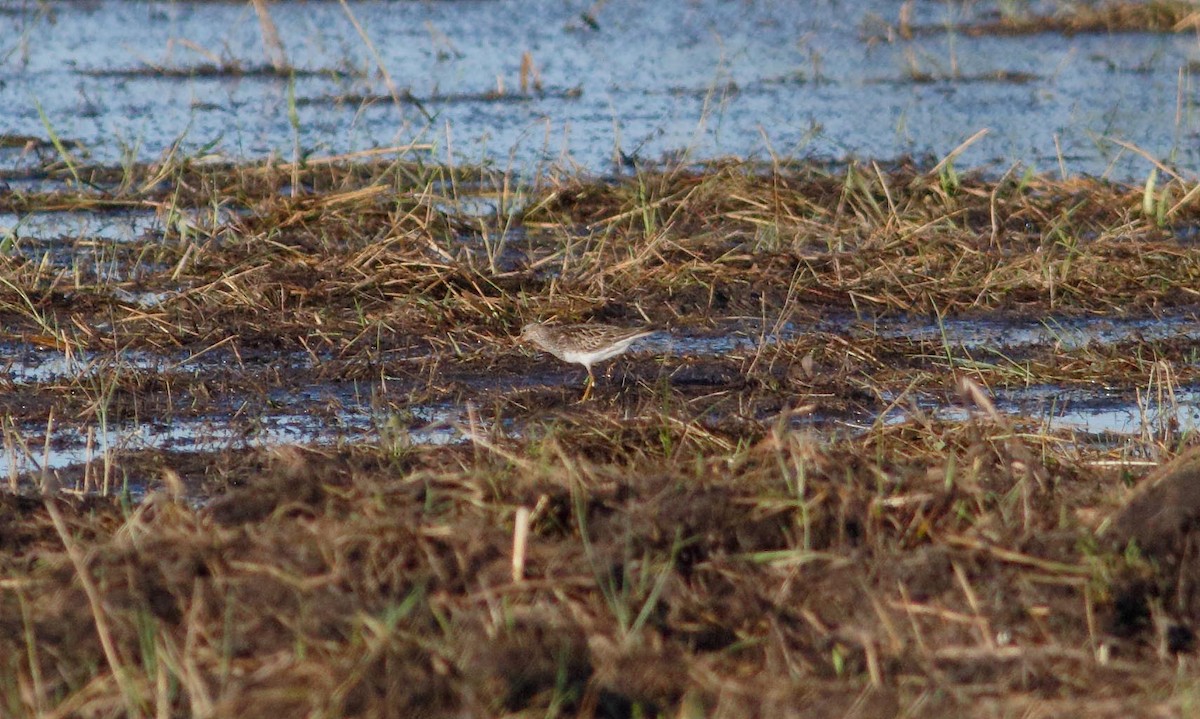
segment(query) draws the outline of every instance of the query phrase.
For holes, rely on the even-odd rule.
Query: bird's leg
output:
[[[585,385],[585,390],[580,402],[586,402],[590,397],[595,383],[595,379],[590,366],[588,368],[588,378]]]

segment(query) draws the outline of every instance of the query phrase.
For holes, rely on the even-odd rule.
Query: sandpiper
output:
[[[588,380],[581,402],[589,398],[595,382],[592,366],[596,363],[616,356],[626,351],[633,342],[655,332],[644,328],[624,328],[594,323],[573,324],[553,326],[530,322],[523,327],[520,339],[530,342],[566,362],[582,364],[588,371]]]

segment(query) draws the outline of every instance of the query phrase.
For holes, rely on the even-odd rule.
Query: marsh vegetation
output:
[[[381,155],[285,164],[172,163],[118,168],[52,165],[35,177],[9,175],[3,210],[22,219],[7,229],[0,264],[0,304],[11,361],[1,402],[11,490],[2,497],[1,696],[10,716],[444,715],[749,716],[1079,712],[1110,716],[1189,703],[1190,594],[1172,549],[1151,556],[1096,535],[1148,467],[1179,452],[1191,432],[1188,412],[1163,412],[1196,385],[1195,187],[1171,177],[1140,187],[1023,175],[994,178],[907,166],[717,163],[596,180],[563,173],[528,182],[484,168],[452,169]],[[528,319],[656,325],[666,335],[611,362],[589,402],[577,402],[583,370],[522,348],[513,337]],[[994,398],[1025,387],[1107,392],[1140,409],[1132,432],[1097,431],[997,407]],[[94,231],[47,231],[78,212],[103,219]],[[289,446],[270,430],[306,418],[305,446]],[[977,328],[1025,327],[1024,339],[970,340]],[[1101,317],[1109,333],[1071,334]],[[139,233],[105,233],[111,222],[130,223]],[[1168,318],[1154,333],[1138,321]]]
[[[1190,74],[1195,6],[1169,2],[948,5],[865,3],[849,18],[840,5],[694,3],[495,12],[489,4],[391,3],[384,6],[257,4],[257,30],[234,36],[225,4],[50,6],[10,11],[21,31],[1,40],[0,61],[22,67],[0,84],[0,106],[41,98],[0,140],[0,472],[0,717],[643,717],[1112,716],[1187,714],[1200,700],[1195,674],[1197,452],[1191,449],[1200,412],[1200,186],[1182,168],[1196,155]],[[602,366],[582,402],[584,372],[517,340],[531,321],[657,329]],[[147,96],[157,109],[138,140],[105,132]],[[559,119],[588,140],[555,156],[552,128]],[[544,42],[503,56],[490,41],[509,34]],[[128,61],[128,32],[165,55]],[[973,111],[1004,107],[988,140]],[[1120,135],[1121,128],[1166,150],[1169,162]],[[1054,176],[1014,163],[1019,156],[1056,168]],[[888,161],[792,159],[859,154]],[[387,67],[422,68],[397,84]],[[1123,53],[1111,37],[1144,33]],[[1169,121],[1143,109],[1172,106]]]

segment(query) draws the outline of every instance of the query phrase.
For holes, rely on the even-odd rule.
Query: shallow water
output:
[[[33,477],[42,469],[58,470],[91,462],[92,477],[98,477],[107,459],[138,452],[219,452],[293,444],[329,446],[345,442],[380,441],[397,447],[465,443],[470,441],[471,413],[463,406],[443,405],[409,406],[399,414],[365,405],[344,404],[337,412],[314,414],[304,408],[313,398],[298,392],[290,408],[249,419],[225,415],[164,421],[118,422],[104,429],[94,425],[91,432],[74,427],[56,430],[46,451],[44,428],[28,427],[18,433],[22,444],[4,452],[6,458],[0,472]],[[1177,387],[1173,400],[1161,403],[1136,392],[1091,391],[1048,386],[996,390],[992,397],[999,411],[1018,421],[1038,421],[1040,432],[1070,431],[1082,439],[1117,446],[1130,437],[1158,437],[1169,427],[1171,433],[1200,431],[1200,386]],[[894,407],[875,413],[836,415],[821,413],[800,417],[792,422],[798,427],[836,431],[842,428],[864,432],[880,419],[889,424],[912,420],[912,411],[903,400]],[[963,421],[974,413],[950,396],[917,395],[911,399],[924,415],[947,421]],[[126,489],[136,495],[156,480],[153,476],[126,478]],[[505,419],[504,432],[514,437],[522,435],[521,426]],[[493,421],[479,419],[478,432],[491,433]],[[527,379],[530,386],[538,384],[537,377]],[[77,488],[99,490],[99,485]]]
[[[1017,352],[1046,345],[1062,351],[1078,350],[1093,344],[1112,344],[1137,341],[1200,340],[1200,322],[1195,311],[1177,311],[1156,316],[1120,317],[1105,316],[983,317],[958,317],[941,319],[915,316],[891,316],[867,319],[850,315],[828,316],[810,323],[792,322],[776,324],[748,318],[724,321],[712,334],[696,335],[661,332],[639,341],[633,347],[692,356],[715,356],[736,352],[754,352],[759,346],[795,339],[809,332],[827,332],[858,339],[908,340],[914,343],[928,342],[953,350],[971,350],[996,353]]]
[[[0,473],[32,477],[44,469],[57,470],[90,463],[93,476],[102,471],[105,464],[119,457],[146,451],[173,453],[221,452],[295,444],[321,447],[366,440],[387,442],[397,447],[417,445],[443,445],[466,441],[460,426],[468,426],[466,412],[448,406],[432,405],[406,408],[403,420],[394,415],[364,406],[351,406],[331,415],[311,413],[298,405],[291,411],[236,418],[225,414],[217,416],[118,422],[77,427],[55,428],[47,448],[44,427],[19,428],[20,441],[5,446]],[[125,488],[136,491],[157,477],[126,477]],[[99,485],[75,489],[101,490]]]
[[[1130,437],[1159,437],[1168,429],[1173,433],[1191,433],[1200,429],[1200,386],[1177,387],[1173,398],[1162,402],[1134,391],[1125,392],[1087,389],[1068,389],[1054,386],[1040,385],[1026,388],[997,389],[992,396],[998,411],[1016,420],[1038,422],[1043,432],[1068,431],[1091,437],[1097,442],[1117,445]],[[964,421],[975,411],[946,396],[917,395],[912,398],[921,412],[939,419],[950,421]],[[884,418],[885,423],[892,424],[909,421],[913,413],[901,402],[898,407],[889,411]]]
[[[7,434],[6,464],[0,470],[29,477],[44,466],[54,471],[91,461],[94,475],[107,459],[138,452],[217,452],[291,444],[327,446],[344,442],[379,441],[400,447],[468,442],[471,431],[492,432],[498,420],[502,432],[519,437],[526,424],[507,417],[482,419],[465,405],[449,403],[412,404],[353,382],[294,382],[268,389],[261,398],[240,400],[231,396],[216,413],[57,425],[47,449],[44,426],[13,427]],[[1200,429],[1200,386],[1175,386],[1173,395],[1160,397],[1144,390],[1035,384],[1027,386],[997,386],[989,390],[999,411],[1023,422],[1033,420],[1043,432],[1068,431],[1097,442],[1115,445],[1132,437],[1159,437],[1164,431],[1191,432]],[[852,338],[856,334],[939,342],[951,348],[996,348],[1013,353],[1051,343],[1066,351],[1092,343],[1175,338],[1200,339],[1193,316],[1186,313],[1158,318],[1080,318],[1052,317],[1020,321],[936,322],[914,318],[881,319],[870,322],[833,318],[816,324]],[[231,359],[218,353],[197,358],[132,351],[113,354],[34,349],[19,343],[5,343],[0,381],[14,388],[86,382],[117,370],[216,376]],[[748,319],[731,321],[707,335],[665,330],[634,343],[629,354],[703,358],[753,356],[763,344],[793,340],[812,328],[797,323],[765,328]],[[874,406],[848,412],[819,412],[794,418],[795,425],[820,430],[864,431],[880,420],[889,424],[912,420],[913,413],[958,422],[973,414],[953,393],[925,391],[901,397],[884,394]],[[577,382],[579,369],[564,365],[547,374],[460,377],[455,381],[471,393],[530,391]],[[268,358],[274,368],[311,369],[313,359],[304,353]],[[126,488],[136,493],[155,478],[145,476]],[[384,388],[397,380],[384,377]]]
[[[31,238],[48,242],[52,241],[65,242],[80,239],[115,242],[127,242],[139,240],[162,230],[161,223],[152,211],[89,212],[77,210],[73,211],[40,211],[20,213],[0,212],[0,236],[10,235],[16,238]]]
[[[420,143],[435,161],[486,161],[530,175],[546,162],[610,173],[622,158],[798,157],[815,159],[942,157],[982,128],[989,134],[966,150],[957,164],[1002,171],[1017,162],[1047,173],[1085,173],[1141,181],[1151,166],[1115,142],[1129,142],[1188,171],[1200,165],[1199,123],[1191,71],[1200,47],[1195,35],[1093,34],[978,38],[938,31],[887,41],[887,26],[897,23],[899,3],[882,0],[648,3],[620,0],[599,4],[569,0],[433,2],[351,2],[347,7],[371,39],[390,84],[339,3],[281,3],[270,6],[288,60],[299,72],[292,81],[258,71],[269,65],[257,20],[248,3],[95,1],[9,3],[3,19],[14,29],[0,37],[0,98],[5,132],[41,139],[40,147],[0,149],[0,169],[54,157],[50,128],[84,159],[106,162],[163,157],[178,140],[187,153],[201,149],[236,159],[292,156],[297,145],[315,156]],[[913,23],[933,29],[995,15],[1010,2],[915,3]],[[519,89],[522,54],[532,57],[543,91]],[[239,67],[242,73],[199,73],[204,67]]]

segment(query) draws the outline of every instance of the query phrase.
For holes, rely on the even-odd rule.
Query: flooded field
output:
[[[1187,553],[1136,502],[1123,509],[1131,485],[1194,436],[1200,405],[1199,259],[1187,230],[1200,218],[1180,180],[1147,190],[1094,180],[1000,179],[932,173],[913,167],[711,164],[606,181],[558,176],[513,187],[505,176],[394,159],[276,167],[266,163],[45,167],[36,187],[4,196],[3,321],[4,556],[11,637],[0,692],[18,715],[254,714],[285,709],[374,717],[384,704],[432,714],[542,711],[599,716],[808,713],[814,695],[832,716],[855,704],[872,714],[928,704],[946,712],[982,698],[995,714],[1077,705],[1116,716],[1175,681],[1192,646],[1190,596],[1176,585]],[[516,339],[528,321],[597,322],[658,330],[600,367],[592,398],[579,401],[585,372]],[[929,694],[952,671],[952,693]],[[1190,519],[1186,496],[1169,505]]]
[[[1145,13],[1082,3],[823,1],[802,4],[775,1],[656,3],[575,1],[275,3],[266,26],[251,5],[241,3],[96,1],[84,3],[7,2],[2,9],[11,29],[0,42],[5,133],[35,141],[35,154],[16,142],[0,154],[21,167],[55,154],[50,134],[93,162],[155,161],[172,152],[214,154],[233,159],[334,155],[397,146],[417,146],[435,163],[488,163],[531,176],[551,164],[611,173],[633,162],[690,161],[719,157],[893,160],[911,155],[935,162],[982,129],[988,133],[962,153],[960,164],[1002,172],[1017,162],[1045,174],[1085,174],[1143,181],[1151,166],[1141,152],[1180,168],[1195,168],[1200,157],[1193,71],[1200,56],[1187,3],[1150,2]]]
[[[1195,708],[1200,450],[1200,211],[1191,68],[1199,48],[1192,7],[1181,4],[789,3],[146,3],[105,1],[0,5],[17,30],[0,44],[0,444],[0,717],[435,717],[1183,716]],[[590,372],[519,339],[528,323],[653,330]]]

